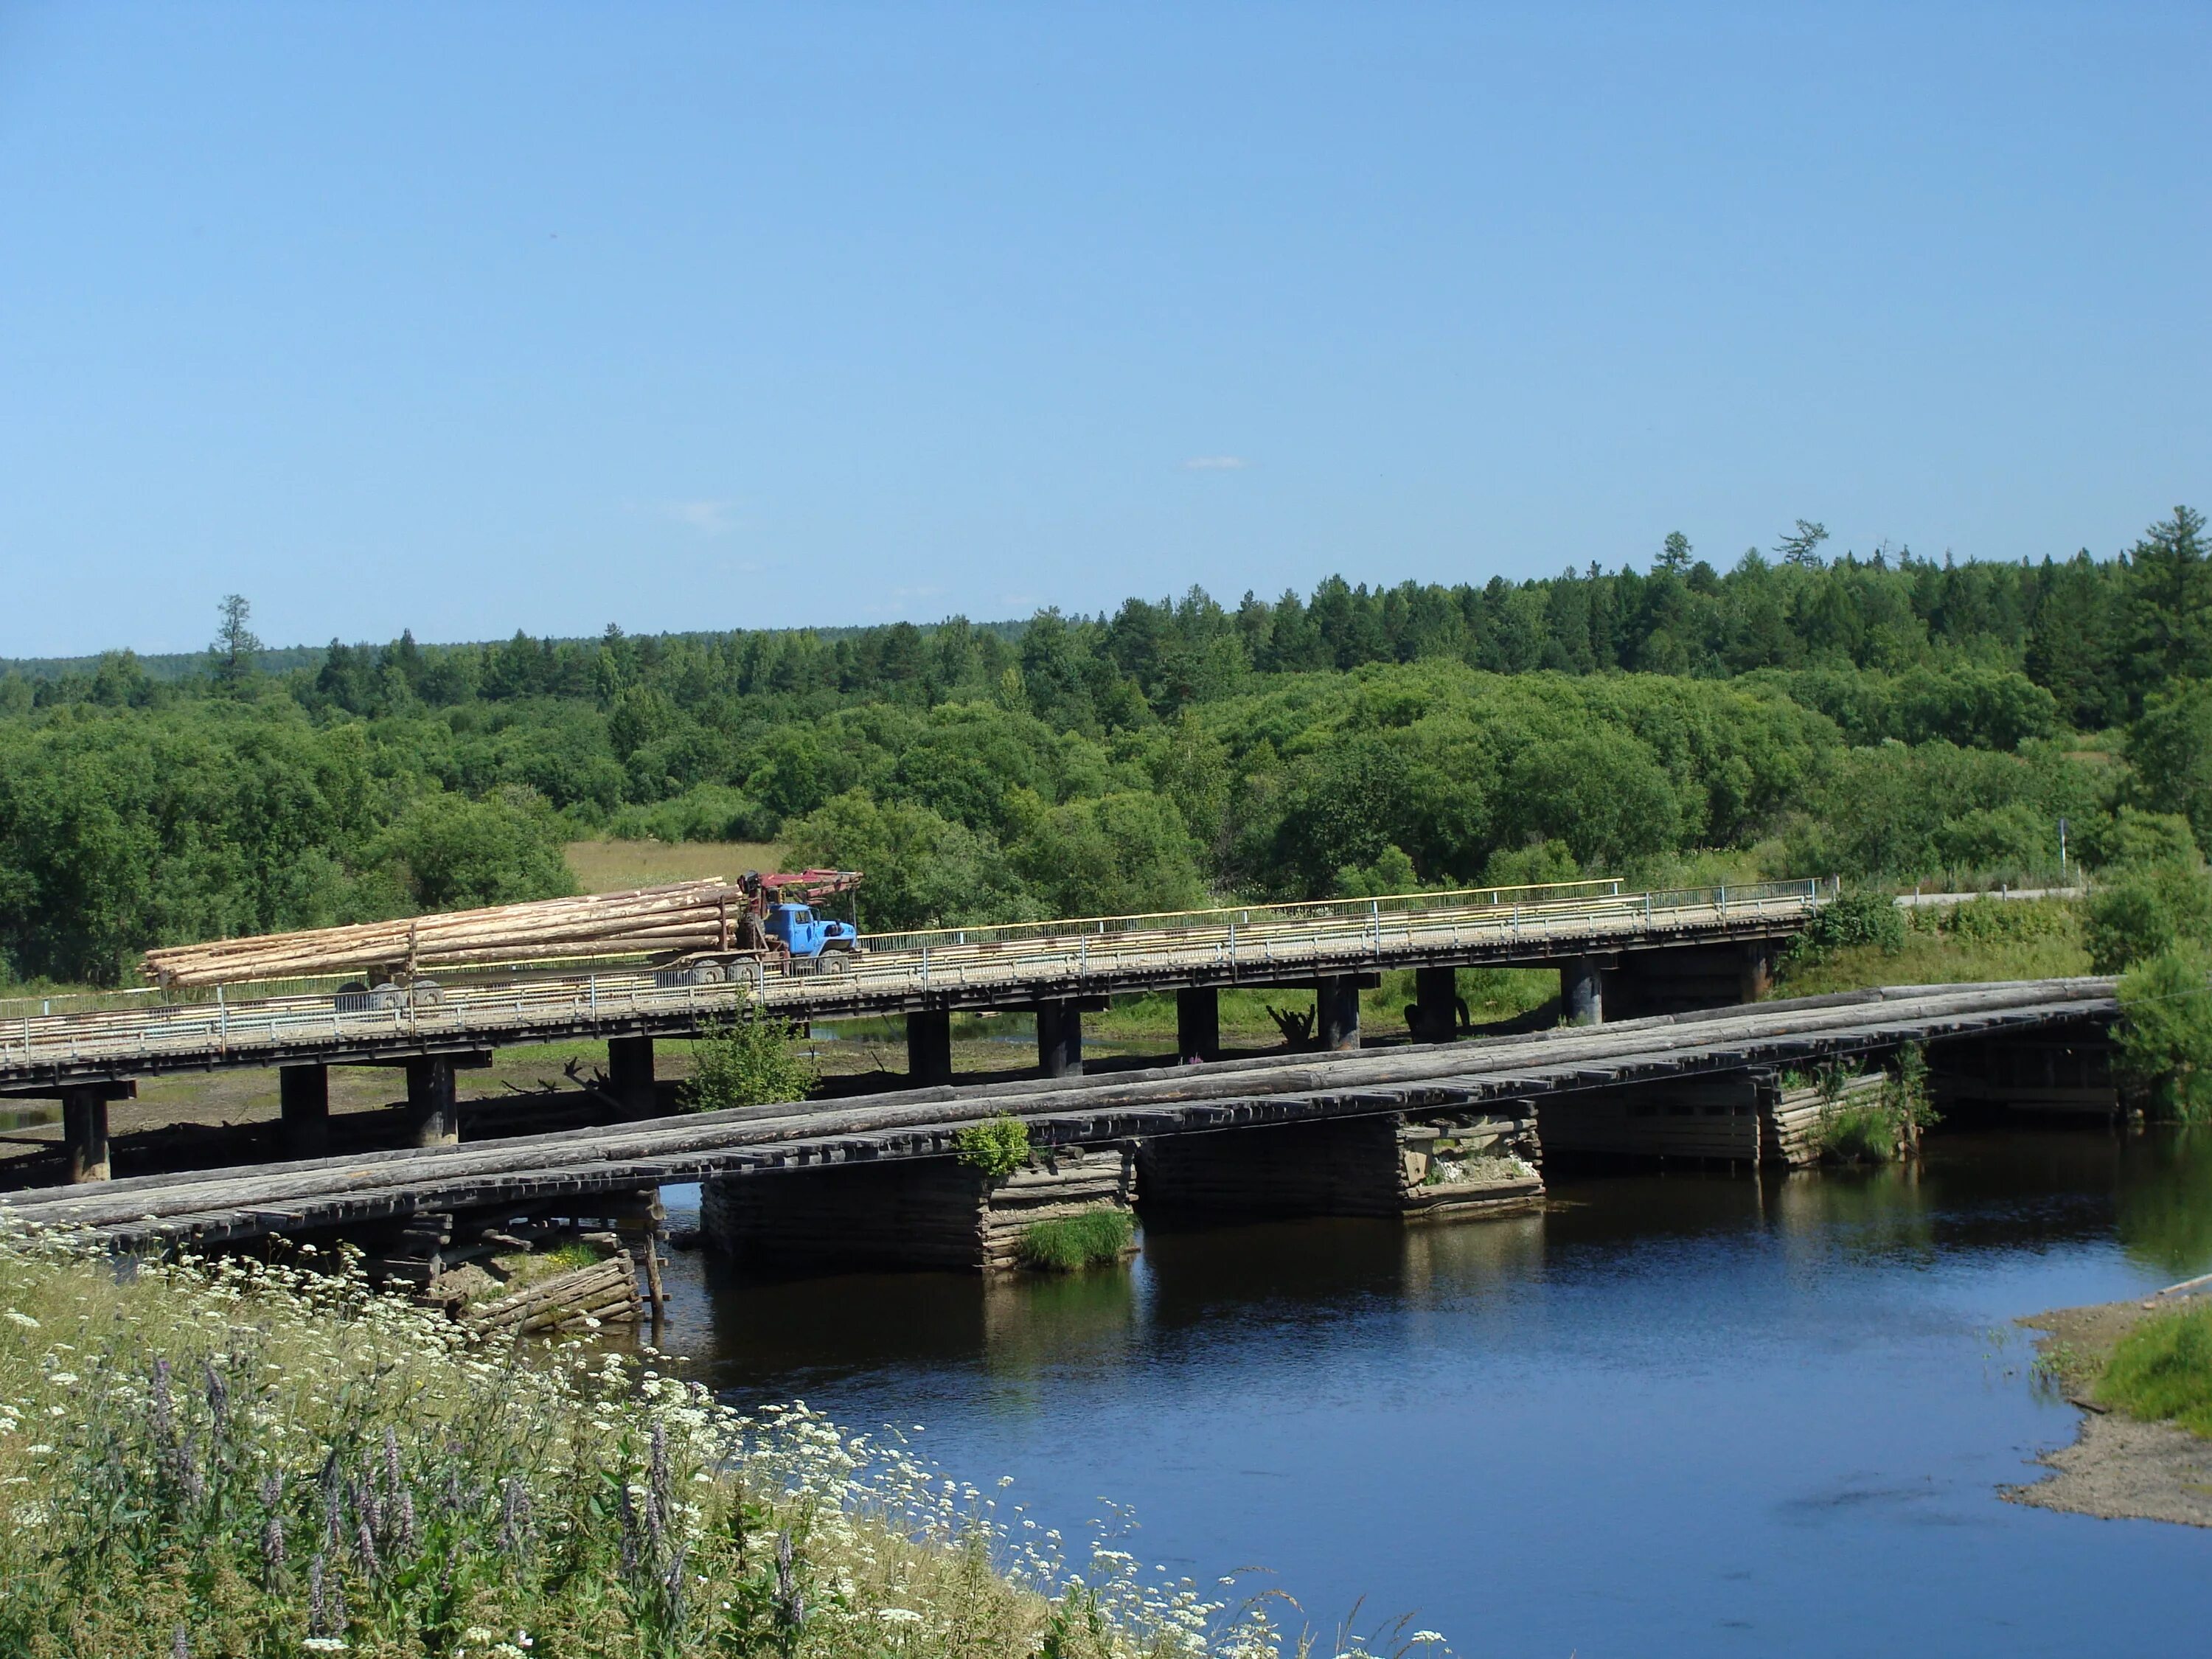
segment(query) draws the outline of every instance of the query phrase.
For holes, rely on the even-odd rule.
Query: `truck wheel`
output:
[[[726,976],[722,964],[713,962],[702,962],[693,968],[690,976],[693,984],[709,985],[723,983]]]

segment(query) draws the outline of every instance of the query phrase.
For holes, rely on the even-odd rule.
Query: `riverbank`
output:
[[[2002,1496],[2014,1503],[2109,1519],[2140,1518],[2212,1528],[2212,1439],[2166,1417],[2171,1412],[2198,1423],[2212,1395],[2212,1367],[2206,1366],[2200,1326],[2212,1328],[2212,1304],[2201,1296],[2166,1296],[2051,1311],[2018,1322],[2039,1333],[2039,1372],[2061,1396],[2083,1412],[2077,1440],[2039,1459],[2056,1473],[2043,1480],[2003,1489]]]
[[[587,1346],[480,1343],[415,1305],[373,1292],[355,1275],[247,1263],[149,1265],[120,1279],[111,1265],[15,1231],[0,1232],[0,1650],[46,1659],[85,1653],[208,1655],[353,1651],[407,1659],[677,1659],[707,1652],[832,1659],[1024,1658],[1042,1650],[1078,1659],[1198,1659],[1216,1650],[1273,1659],[1280,1643],[1256,1606],[1232,1614],[1189,1583],[1149,1579],[1104,1537],[1085,1550],[1026,1526],[1019,1507],[949,1479],[915,1451],[908,1431],[851,1436],[797,1402],[744,1414],[647,1364]]]

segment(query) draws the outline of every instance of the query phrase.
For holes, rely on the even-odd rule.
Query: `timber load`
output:
[[[750,906],[744,889],[711,878],[642,889],[435,914],[391,921],[158,948],[146,952],[143,964],[147,979],[167,989],[362,972],[404,981],[421,971],[449,968],[731,949]]]

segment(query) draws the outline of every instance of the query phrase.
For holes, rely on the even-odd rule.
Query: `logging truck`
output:
[[[748,872],[734,884],[715,877],[617,892],[589,894],[331,927],[158,947],[146,951],[142,966],[147,979],[167,992],[356,974],[337,991],[337,1008],[346,1012],[435,1006],[446,999],[436,975],[450,971],[562,971],[620,959],[648,961],[662,985],[715,984],[743,977],[758,985],[768,973],[841,972],[858,947],[857,918],[842,922],[817,914],[819,902],[855,890],[861,878],[857,872],[811,869],[793,872]]]
[[[858,945],[857,924],[817,916],[811,902],[855,890],[862,877],[856,872],[811,870],[793,873],[746,872],[738,884],[746,902],[728,940],[716,949],[689,951],[656,969],[655,983],[663,988],[748,981],[757,989],[771,970],[796,974],[844,971]]]

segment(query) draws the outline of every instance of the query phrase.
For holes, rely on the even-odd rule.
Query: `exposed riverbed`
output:
[[[1405,1611],[1472,1655],[2165,1653],[2196,1650],[2212,1612],[2212,1532],[2146,1522],[2106,1522],[2002,1503],[1998,1488],[2038,1477],[2037,1452],[2072,1440],[2078,1413],[2035,1383],[2022,1314],[2115,1299],[2212,1268],[2212,1139],[2053,1132],[1935,1139],[1924,1170],[1758,1179],[1697,1174],[1555,1178],[1550,1210],[1527,1218],[1422,1230],[1382,1223],[1314,1221],[1148,1234],[1134,1268],[1066,1281],[885,1274],[758,1283],[708,1256],[678,1257],[667,1346],[740,1400],[801,1396],[851,1426],[914,1422],[948,1473],[984,1486],[1004,1474],[1043,1523],[1079,1530],[1107,1497],[1135,1509],[1138,1553],[1201,1581],[1257,1563],[1327,1631],[1364,1596],[1363,1626]]]

